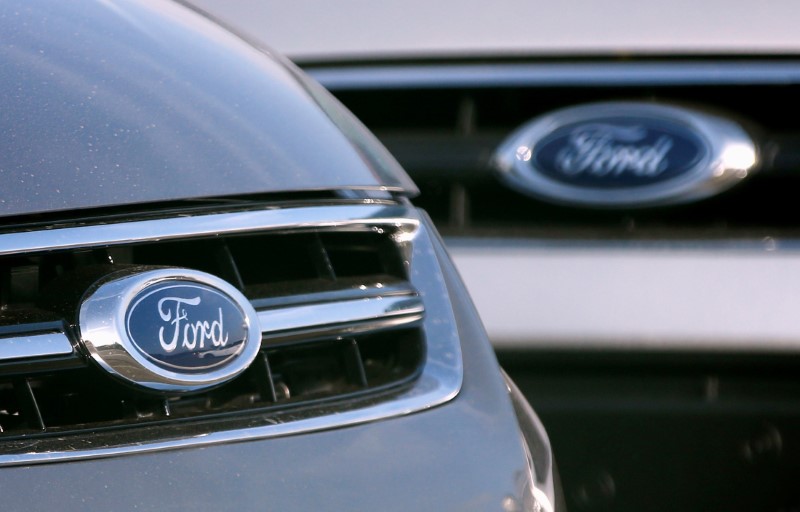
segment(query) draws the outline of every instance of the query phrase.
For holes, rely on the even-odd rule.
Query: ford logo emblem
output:
[[[755,170],[758,157],[757,148],[745,130],[733,121],[708,114],[671,106],[628,102],[592,104],[560,110],[535,119],[510,136],[496,152],[495,162],[502,179],[515,189],[551,202],[598,207],[640,207],[694,201],[719,193],[745,178]]]
[[[207,285],[198,283],[185,284],[180,282],[166,281],[153,286],[140,293],[128,310],[126,323],[127,333],[133,345],[146,357],[164,369],[188,372],[207,371],[224,365],[241,352],[247,340],[247,321],[240,308],[230,297]]]
[[[243,295],[228,283],[206,273],[183,269],[166,269],[144,270],[139,269],[113,274],[94,284],[80,306],[79,321],[82,343],[94,361],[113,375],[137,386],[161,392],[184,392],[205,389],[222,383],[236,376],[249,366],[260,349],[261,334],[256,313]]]

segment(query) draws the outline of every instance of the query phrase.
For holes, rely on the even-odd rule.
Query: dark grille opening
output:
[[[264,411],[300,407],[326,399],[344,399],[388,386],[397,387],[409,382],[417,375],[424,356],[423,344],[419,329],[401,329],[341,340],[321,340],[296,346],[288,345],[266,349],[246,372],[222,387],[198,394],[175,397],[163,397],[142,393],[115,380],[91,367],[20,377],[0,379],[0,438],[41,433],[62,433],[76,430],[97,429],[156,423],[252,410]]]
[[[272,373],[276,383],[276,392],[284,399],[295,399],[304,397],[313,398],[329,396],[338,392],[352,392],[366,385],[359,372],[360,363],[357,359],[357,345],[347,340],[331,344],[319,344],[268,352],[268,357],[271,363]]]
[[[800,212],[795,207],[797,178],[784,176],[755,178],[724,194],[695,204],[639,210],[589,210],[549,204],[516,192],[495,181],[472,182],[459,186],[469,201],[466,205],[453,199],[450,188],[454,184],[419,180],[418,185],[426,192],[414,201],[427,210],[444,235],[490,236],[494,235],[511,236],[614,238],[703,238],[783,236],[795,235],[800,225]]]
[[[12,382],[7,381],[5,382],[0,382],[0,401],[2,405],[0,409],[0,433],[30,430],[34,427],[28,425],[27,416],[23,413]]]
[[[391,241],[384,236],[368,233],[360,233],[338,238],[325,235],[321,237],[335,276],[342,278],[373,275],[388,275],[399,276],[403,274],[402,264]]]
[[[0,323],[13,310],[29,310],[52,307],[53,301],[42,293],[60,294],[61,289],[53,290],[53,283],[65,276],[72,278],[68,286],[77,286],[75,275],[89,274],[81,279],[94,279],[113,270],[112,266],[102,267],[98,265],[148,265],[184,267],[211,273],[239,287],[249,298],[262,298],[348,288],[407,279],[396,248],[389,238],[390,234],[357,233],[293,234],[219,238],[143,244],[90,251],[74,251],[37,256],[0,258]],[[92,268],[100,268],[93,273],[84,271]]]
[[[797,132],[795,120],[800,110],[794,99],[798,91],[798,84],[780,85],[739,85],[723,86],[711,85],[673,86],[604,86],[600,85],[557,87],[535,86],[425,89],[406,89],[394,90],[390,87],[357,91],[335,90],[334,94],[359,118],[379,133],[411,130],[415,131],[430,130],[463,134],[463,120],[468,114],[476,131],[492,131],[513,129],[537,115],[556,109],[596,101],[634,100],[645,101],[667,101],[728,112],[751,121],[772,132]],[[759,78],[753,75],[752,79],[755,83]]]
[[[430,90],[420,91],[390,90],[352,92],[348,91],[334,91],[337,97],[365,124],[375,130],[396,129],[416,129],[421,127],[446,130],[451,129],[462,98],[452,90]],[[420,104],[420,94],[424,94],[425,101],[424,106]]]
[[[795,191],[800,185],[800,138],[796,124],[800,108],[795,99],[800,90],[800,84],[761,85],[755,72],[750,85],[640,85],[544,86],[506,85],[494,87],[402,88],[389,85],[363,90],[333,90],[334,94],[372,129],[410,174],[420,188],[422,194],[413,201],[428,211],[440,231],[449,236],[584,237],[627,239],[675,237],[681,238],[795,236],[800,215],[793,206]],[[643,210],[636,209],[608,211],[554,205],[515,191],[496,180],[489,162],[494,151],[506,136],[534,117],[560,108],[593,102],[624,100],[658,102],[717,112],[756,128],[769,169],[756,174],[735,188],[715,198],[691,204]]]
[[[136,403],[134,394],[112,382],[106,377],[84,369],[80,369],[29,378],[29,383],[44,426],[51,428],[108,422],[127,417],[148,417],[157,413],[158,407],[155,403],[149,407],[145,403]]]
[[[419,370],[418,360],[423,357],[424,349],[424,342],[412,331],[400,331],[390,339],[380,336],[365,336],[363,340],[359,340],[359,349],[363,361],[366,381],[373,386],[378,386],[388,384],[395,380],[407,379],[413,376]]]
[[[39,266],[32,264],[22,264],[22,265],[11,268],[9,279],[9,291],[7,299],[8,303],[12,303],[18,305],[31,305],[35,301],[37,292],[39,288]]]
[[[286,235],[279,239],[263,237],[242,237],[230,239],[228,243],[231,254],[235,260],[245,286],[257,286],[270,283],[322,278],[328,277],[328,272],[320,261],[325,259],[323,249],[319,245],[317,235]]]
[[[226,245],[222,240],[209,239],[178,242],[173,242],[139,245],[124,249],[112,249],[110,256],[115,264],[130,264],[186,267],[218,275],[225,272],[228,262],[229,256],[226,249]]]
[[[74,251],[70,253],[52,254],[43,256],[13,257],[0,258],[0,323],[4,314],[14,311],[26,311],[36,308],[43,290],[58,277],[80,268],[108,262],[108,256],[105,251]]]
[[[305,407],[324,401],[339,401],[390,389],[399,389],[413,380],[422,368],[425,353],[419,315],[401,324],[362,326],[372,318],[355,318],[335,327],[317,326],[309,319],[312,328],[271,338],[249,369],[233,380],[217,388],[197,394],[167,397],[146,393],[118,381],[83,356],[74,354],[24,361],[4,361],[0,366],[0,437],[10,439],[22,436],[59,434],[219,416]],[[217,275],[245,292],[256,308],[277,309],[290,306],[329,304],[395,295],[417,297],[408,280],[390,229],[383,230],[251,234],[118,246],[105,249],[67,251],[0,258],[0,341],[49,332],[76,333],[77,306],[85,288],[104,274],[133,265],[187,267]],[[336,329],[354,329],[344,334]]]

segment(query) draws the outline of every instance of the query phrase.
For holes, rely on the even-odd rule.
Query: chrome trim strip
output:
[[[364,204],[360,205],[326,206],[260,210],[114,223],[10,233],[1,235],[0,256],[22,253],[43,252],[89,247],[107,246],[150,241],[161,241],[192,237],[216,236],[222,233],[233,234],[256,231],[317,230],[356,227],[367,229],[374,225],[386,225],[395,227],[403,231],[414,232],[419,222],[412,218],[403,218],[407,210],[401,206]]]
[[[73,353],[73,348],[66,334],[62,332],[52,332],[54,333],[32,334],[27,334],[3,337],[0,338],[0,362],[22,359],[69,355]]]
[[[304,70],[330,90],[353,90],[423,88],[545,86],[601,86],[690,85],[787,85],[800,82],[800,61],[767,62],[759,61],[687,61],[662,62],[648,61],[626,62],[546,63],[470,64],[439,64],[318,67],[309,66]]]
[[[477,306],[494,346],[503,349],[548,350],[584,350],[720,352],[737,353],[800,353],[800,324],[797,320],[797,304],[790,300],[777,301],[777,297],[795,297],[800,289],[800,240],[685,241],[652,241],[622,242],[526,240],[493,242],[485,239],[449,238],[447,247]]]
[[[423,318],[424,307],[420,298],[416,296],[379,296],[369,298],[317,304],[311,304],[257,311],[258,319],[262,329],[262,335],[269,337],[285,335],[289,331],[322,329],[329,330],[334,326],[340,326],[343,331],[352,324],[368,323],[368,327],[361,326],[360,330],[378,329],[383,326],[397,325],[413,322]]]
[[[422,322],[426,339],[426,357],[422,373],[410,388],[400,392],[389,400],[358,409],[324,413],[320,416],[235,430],[206,433],[189,437],[152,442],[147,441],[126,445],[99,445],[94,440],[78,434],[65,439],[53,438],[30,438],[19,441],[0,442],[0,466],[26,465],[71,460],[81,460],[259,439],[331,429],[415,413],[446,403],[458,395],[463,379],[463,366],[458,332],[447,288],[442,280],[433,277],[442,274],[427,226],[413,209],[400,206],[363,205],[359,206],[329,206],[210,215],[155,221],[144,221],[26,233],[16,233],[0,236],[6,254],[27,250],[42,250],[49,235],[55,232],[59,248],[78,247],[80,240],[84,245],[97,246],[138,241],[195,236],[198,232],[206,234],[236,233],[255,230],[320,229],[343,227],[350,229],[379,229],[383,226],[394,229],[394,239],[407,261],[411,284],[419,293],[426,309]],[[263,417],[265,424],[272,420],[268,417]],[[75,242],[69,241],[69,236],[75,236]],[[409,304],[410,312],[416,308]]]

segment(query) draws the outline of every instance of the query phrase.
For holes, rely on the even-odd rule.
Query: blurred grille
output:
[[[799,64],[784,61],[744,62],[729,61],[665,62],[564,62],[476,64],[406,64],[341,68],[333,66],[308,68],[384,142],[423,191],[416,203],[427,210],[443,234],[454,236],[484,236],[594,238],[671,238],[755,237],[792,235],[800,219],[800,212],[793,207],[795,191],[800,180],[800,134],[796,126],[800,108],[794,100],[800,90]],[[737,188],[721,196],[695,204],[643,210],[598,211],[550,205],[513,191],[495,180],[489,163],[493,151],[508,134],[534,117],[561,108],[591,102],[618,100],[661,102],[717,111],[742,121],[759,133],[765,169]]]

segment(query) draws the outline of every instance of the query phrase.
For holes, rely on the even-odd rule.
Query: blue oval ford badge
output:
[[[746,132],[732,121],[707,114],[670,106],[630,102],[591,104],[557,111],[535,119],[510,136],[496,153],[495,161],[503,179],[516,189],[544,199],[562,203],[592,206],[615,207],[647,206],[696,200],[722,191],[748,175],[757,163],[757,149]]]
[[[83,347],[97,364],[114,376],[139,387],[160,392],[183,392],[196,391],[220,384],[238,375],[250,365],[260,351],[261,333],[257,314],[248,300],[235,287],[212,275],[194,270],[161,268],[151,270],[136,268],[111,274],[93,286],[81,303],[79,314],[79,328]]]
[[[126,327],[131,341],[138,350],[157,365],[166,369],[187,372],[206,371],[224,365],[241,352],[247,339],[247,320],[243,312],[231,298],[210,286],[198,283],[187,283],[166,281],[146,289],[135,298],[126,315]]]
[[[609,117],[602,122],[574,123],[558,129],[533,147],[532,163],[544,174],[563,183],[600,188],[644,186],[672,179],[689,171],[706,156],[708,151],[705,144],[698,136],[682,127],[659,120],[630,117]]]

